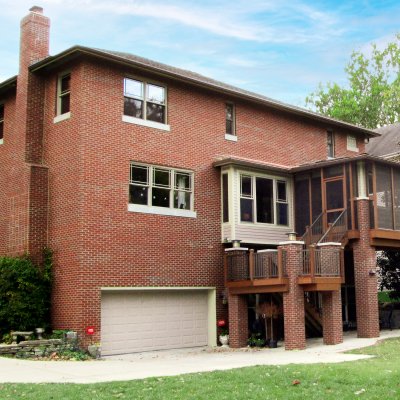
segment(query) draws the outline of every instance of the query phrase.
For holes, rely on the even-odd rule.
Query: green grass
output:
[[[293,365],[277,367],[262,366],[237,369],[229,371],[192,374],[170,377],[86,385],[66,384],[0,384],[0,399],[38,399],[42,400],[53,399],[72,400],[91,399],[147,399],[151,400],[162,399],[170,400],[179,399],[183,400],[196,399],[216,400],[255,399],[303,399],[341,400],[350,399],[400,399],[400,339],[390,339],[371,347],[352,352],[377,356],[373,359],[335,364]],[[294,380],[300,381],[298,385],[293,385]]]

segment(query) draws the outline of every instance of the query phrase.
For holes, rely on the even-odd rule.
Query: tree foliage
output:
[[[380,269],[381,280],[380,285],[380,290],[390,290],[390,299],[400,299],[400,250],[384,250],[378,257],[377,262]]]
[[[8,333],[12,330],[32,330],[37,327],[48,327],[50,320],[51,271],[52,263],[52,254],[50,250],[45,250],[44,255],[44,261],[42,266],[36,266],[28,256],[12,258],[13,257],[0,257],[0,335]]]
[[[376,44],[372,44],[370,54],[365,54],[359,51],[354,51],[349,62],[345,68],[348,81],[348,87],[342,87],[336,83],[320,84],[317,90],[309,95],[306,99],[306,105],[318,112],[327,116],[371,129],[398,122],[400,114],[400,34],[397,34],[394,40],[387,44],[387,46],[381,51]]]

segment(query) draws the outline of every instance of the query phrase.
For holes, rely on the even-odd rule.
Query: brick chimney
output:
[[[29,14],[22,19],[20,27],[21,31],[20,40],[20,68],[19,73],[23,74],[30,65],[48,56],[49,54],[49,38],[50,22],[49,18],[43,15],[43,8],[34,5],[29,11]]]
[[[8,190],[8,195],[11,211],[9,222],[8,253],[14,255],[28,252],[36,262],[40,262],[42,250],[47,244],[48,170],[43,163],[43,129],[45,86],[45,77],[29,71],[29,66],[49,56],[49,41],[50,19],[43,15],[42,7],[34,6],[29,10],[29,14],[22,19],[20,27],[20,54],[19,71],[17,82],[15,116],[15,132],[10,140],[13,150],[11,156],[13,160],[13,167],[9,172],[9,180],[11,184]]]

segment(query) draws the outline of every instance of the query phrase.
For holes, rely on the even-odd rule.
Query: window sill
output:
[[[170,132],[170,125],[165,124],[147,120],[144,120],[139,118],[123,115],[122,117],[122,121],[125,122],[143,126],[151,128],[153,128]]]
[[[173,216],[192,218],[196,218],[198,214],[194,211],[190,210],[176,209],[160,207],[142,205],[134,204],[128,204],[128,212],[135,212],[160,215]]]
[[[238,139],[236,135],[226,134],[225,135],[225,139],[231,141],[237,142]]]
[[[359,152],[359,149],[357,148],[351,148],[347,147],[347,150],[350,151],[355,152]]]
[[[65,114],[58,115],[53,119],[53,123],[58,123],[65,120],[70,118],[71,116],[71,112],[67,112],[69,113],[63,113]]]

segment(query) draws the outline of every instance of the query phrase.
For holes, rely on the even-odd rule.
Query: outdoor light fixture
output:
[[[375,276],[376,275],[376,271],[372,269],[369,271],[369,276]]]
[[[235,248],[239,248],[240,246],[241,240],[235,239],[236,240],[232,240],[232,247]]]
[[[287,233],[289,241],[296,241],[297,239],[297,233],[293,231],[288,233]]]

